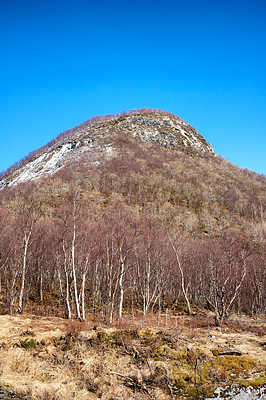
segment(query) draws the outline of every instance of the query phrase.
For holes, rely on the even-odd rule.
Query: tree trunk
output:
[[[121,251],[122,251],[120,248],[120,275],[119,280],[120,294],[119,311],[119,319],[123,318],[122,317],[122,309],[123,305],[124,289],[123,284],[124,272],[125,266],[124,261],[125,263],[125,257],[122,256]]]
[[[82,283],[81,294],[82,310],[82,320],[85,320],[85,288],[86,276],[86,272],[84,272],[82,278]]]
[[[75,225],[74,227],[73,239],[72,244],[72,270],[73,276],[74,292],[76,308],[77,316],[79,320],[81,320],[80,309],[78,297],[77,284],[76,277],[75,258]]]
[[[23,262],[22,269],[22,277],[20,294],[19,296],[18,313],[22,313],[23,301],[24,292],[25,284],[26,268],[27,256],[28,246],[31,234],[31,230],[30,232],[27,236],[25,233],[24,246]]]
[[[69,280],[68,273],[66,273],[66,302],[68,313],[68,319],[71,319],[72,318],[72,314],[71,310],[70,301],[69,302],[70,295]]]
[[[43,275],[42,268],[41,266],[40,277],[40,301],[42,305],[43,303]]]
[[[176,257],[177,263],[181,276],[181,286],[182,292],[186,302],[188,311],[188,314],[191,315],[191,309],[190,304],[185,287],[185,282],[183,269],[180,262],[179,255],[177,249],[171,241],[170,242],[174,251]]]
[[[70,292],[69,275],[67,269],[67,257],[65,245],[64,240],[63,242],[64,261],[64,269],[66,280],[66,297],[65,299],[68,313],[67,318],[70,319],[71,319],[72,315],[70,301]],[[60,271],[58,270],[59,275],[60,287],[62,287],[61,280]]]
[[[13,309],[14,302],[15,298],[15,289],[16,281],[17,271],[15,271],[12,278],[12,282],[10,294],[10,299],[9,304],[10,314],[12,315],[14,310]]]

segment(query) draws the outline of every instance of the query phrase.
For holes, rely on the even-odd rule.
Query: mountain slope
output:
[[[86,122],[77,127],[62,134],[53,142],[33,153],[18,166],[5,173],[0,183],[3,186],[12,185],[41,177],[47,174],[51,174],[74,161],[79,161],[82,156],[86,153],[87,162],[95,163],[99,162],[98,157],[99,153],[103,154],[108,157],[116,152],[113,146],[114,137],[120,134],[159,144],[165,147],[193,154],[204,153],[213,154],[214,152],[211,146],[195,129],[175,115],[157,110],[141,110],[112,117],[108,116],[101,118],[96,118]]]
[[[182,298],[186,300],[188,313],[192,311],[189,303],[212,309],[219,325],[231,309],[254,313],[265,312],[265,241],[266,177],[237,167],[215,154],[210,146],[189,126],[186,134],[192,133],[190,147],[182,144],[181,120],[165,113],[145,110],[111,118],[91,121],[61,135],[54,141],[31,155],[3,176],[3,188],[0,193],[0,271],[3,290],[0,295],[0,307],[6,312],[21,311],[25,300],[27,305],[40,302],[58,307],[58,314],[81,317],[80,312],[86,314],[87,310],[101,310],[111,322],[115,312],[123,313],[123,306],[141,308],[144,315],[149,311],[168,306],[173,309]],[[182,273],[184,281],[180,288]]]
[[[141,110],[114,116],[97,117],[59,135],[56,139],[34,152],[2,174],[1,187],[6,189],[16,187],[18,183],[31,182],[38,185],[39,197],[44,193],[43,204],[49,204],[50,200],[46,193],[55,190],[60,194],[63,186],[68,192],[71,182],[78,181],[84,196],[106,205],[112,205],[118,198],[120,202],[158,216],[161,220],[170,221],[189,230],[220,234],[228,229],[244,229],[251,224],[264,224],[266,201],[266,180],[264,176],[237,167],[215,154],[210,144],[189,125],[174,115],[157,110]]]

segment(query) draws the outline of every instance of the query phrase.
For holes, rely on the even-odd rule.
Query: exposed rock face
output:
[[[183,151],[194,154],[207,153],[214,153],[214,151],[209,143],[192,127],[184,121],[175,115],[157,110],[141,110],[113,117],[111,116],[93,119],[59,136],[53,145],[45,147],[34,153],[30,160],[24,163],[5,176],[0,183],[0,186],[13,185],[22,182],[38,178],[47,174],[51,174],[67,165],[73,160],[77,161],[84,160],[84,153],[86,157],[86,164],[96,164],[100,162],[99,157],[108,157],[115,156],[116,151],[113,145],[113,139],[116,134],[125,134],[146,141],[157,143],[165,147]]]
[[[116,121],[116,128],[124,132],[132,134],[132,136],[141,138],[142,140],[146,140],[158,143],[166,147],[185,151],[194,152],[200,151],[213,153],[214,152],[210,144],[191,126],[174,115],[165,115],[158,113],[147,113],[146,115],[126,116],[121,119]]]

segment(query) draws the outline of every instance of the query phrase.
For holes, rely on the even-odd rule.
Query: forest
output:
[[[85,163],[76,163],[42,179],[4,188],[0,193],[0,312],[10,314],[27,312],[43,315],[54,315],[70,319],[85,320],[97,315],[107,323],[122,319],[125,314],[134,318],[139,315],[156,314],[159,320],[162,312],[193,314],[201,310],[210,310],[214,313],[216,325],[220,327],[232,312],[256,315],[265,313],[265,203],[265,177],[235,166],[215,155],[194,156],[131,138],[117,135],[114,140],[118,155],[88,169]]]

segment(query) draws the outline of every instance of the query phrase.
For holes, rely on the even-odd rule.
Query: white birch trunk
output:
[[[31,230],[27,236],[25,233],[24,244],[23,265],[22,266],[22,277],[20,294],[19,296],[18,313],[22,313],[23,301],[23,300],[25,285],[26,268],[27,256],[28,246],[31,234]]]
[[[120,274],[119,280],[120,294],[119,311],[119,319],[123,318],[122,317],[122,311],[123,303],[124,291],[123,282],[125,266],[124,261],[125,263],[125,257],[122,256],[121,251],[122,251],[120,248],[120,265],[121,263]]]
[[[66,273],[66,303],[68,311],[68,319],[71,319],[72,317],[72,315],[70,303],[70,295],[69,280],[68,273]]]
[[[73,234],[72,247],[72,272],[73,276],[74,292],[76,308],[77,316],[80,321],[81,319],[80,308],[78,296],[77,283],[76,277],[75,258],[75,245],[76,229],[76,225],[74,220]]]
[[[85,290],[86,274],[86,270],[83,274],[82,279],[81,297],[82,307],[82,320],[85,320]]]
[[[40,300],[42,304],[43,302],[43,277],[42,266],[41,268],[40,275],[41,273],[40,280]]]
[[[180,261],[179,256],[177,249],[172,242],[170,242],[174,251],[176,257],[177,263],[181,276],[181,286],[182,292],[186,302],[188,311],[188,314],[191,315],[191,309],[190,304],[185,287],[185,283],[184,274]]]
[[[67,258],[65,246],[64,241],[63,243],[64,261],[64,268],[66,280],[66,304],[68,312],[68,319],[71,319],[72,317],[71,307],[70,302],[70,294],[69,281],[69,277],[67,269]],[[61,280],[60,271],[58,271],[59,272],[60,286],[61,284]]]

